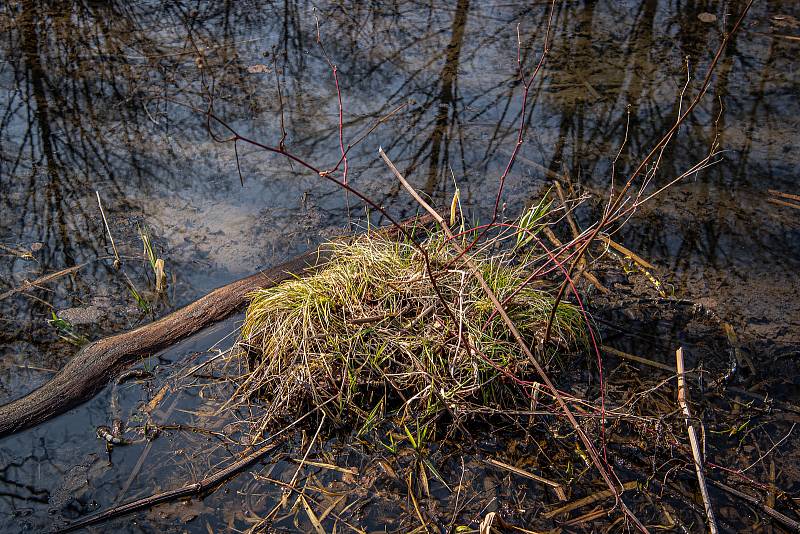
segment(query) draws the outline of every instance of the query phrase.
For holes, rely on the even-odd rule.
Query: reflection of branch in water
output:
[[[555,312],[567,288],[567,281],[597,235],[606,229],[607,225],[613,218],[618,216],[627,199],[626,195],[640,175],[647,172],[647,167],[671,140],[673,135],[692,113],[708,90],[714,70],[727,46],[731,35],[735,34],[754,0],[749,0],[728,34],[726,34],[707,69],[699,89],[698,93],[663,136],[640,161],[614,199],[609,204],[602,217],[589,232],[585,241],[578,249],[578,254],[570,265],[569,273],[560,288],[555,300],[544,338],[549,340]]]
[[[36,472],[41,473],[43,467],[55,467],[57,471],[62,470],[54,464],[50,458],[46,448],[43,454],[31,454],[22,460],[8,461],[0,468],[0,484],[10,489],[0,491],[0,496],[9,499],[12,505],[17,498],[27,502],[35,502],[48,503],[50,498],[50,490],[38,488],[32,484],[21,482],[13,479],[33,480]],[[25,490],[29,495],[22,495],[11,490]],[[37,476],[35,480],[40,480]]]
[[[0,225],[6,238],[21,242],[40,241],[45,245],[37,255],[42,272],[58,271],[106,254],[97,208],[84,201],[87,189],[101,189],[113,208],[129,209],[131,196],[160,197],[159,187],[181,188],[195,178],[176,167],[162,165],[170,147],[151,150],[160,132],[151,130],[150,115],[162,113],[158,102],[145,106],[156,88],[159,94],[193,93],[197,72],[180,68],[188,43],[219,42],[217,57],[227,55],[223,48],[233,47],[232,26],[217,25],[220,20],[234,14],[246,23],[250,10],[237,11],[231,6],[184,10],[176,3],[165,3],[158,12],[124,3],[90,4],[75,2],[57,9],[44,8],[39,2],[24,1],[8,12],[6,37],[0,45],[5,66],[0,82],[8,91],[0,112]],[[41,300],[14,301],[17,324],[40,324],[49,313]],[[96,289],[85,286],[86,278],[77,278],[50,297],[57,308],[76,296]],[[111,285],[111,293],[126,293],[126,289],[100,261],[84,272]],[[179,21],[174,33],[183,34],[177,44],[169,42],[155,21],[161,16]],[[164,119],[164,129],[185,127],[190,131],[195,117]],[[18,262],[3,262],[7,280],[17,278]],[[215,66],[219,80],[230,84],[230,71]],[[12,340],[26,335],[7,328],[1,337]],[[240,80],[240,86],[254,85],[254,78]],[[138,59],[130,51],[136,49],[147,62]],[[206,187],[200,181],[192,188]]]
[[[9,498],[12,500],[31,501],[43,503],[49,503],[49,491],[44,489],[38,489],[35,487],[27,484],[23,484],[0,476],[0,485],[8,486],[26,491],[29,495],[24,495],[3,490],[0,490],[0,497]]]

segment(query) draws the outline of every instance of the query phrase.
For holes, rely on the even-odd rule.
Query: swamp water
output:
[[[11,400],[42,383],[78,350],[64,339],[96,339],[148,322],[230,281],[275,264],[348,230],[348,220],[364,220],[364,208],[336,187],[279,156],[238,144],[242,187],[233,146],[212,141],[203,115],[185,106],[205,108],[212,93],[215,112],[246,136],[277,145],[283,116],[288,149],[320,168],[333,167],[339,158],[337,94],[329,65],[318,48],[313,4],[247,1],[231,3],[127,2],[52,4],[27,0],[0,4],[0,321],[0,402]],[[707,154],[717,134],[723,151],[718,163],[673,187],[637,211],[615,239],[654,264],[670,295],[700,302],[733,326],[752,369],[736,387],[798,405],[800,326],[797,273],[800,268],[800,210],[781,204],[771,191],[799,194],[797,53],[800,48],[800,10],[795,2],[757,2],[725,51],[705,98],[663,155],[656,185],[682,173]],[[498,180],[515,145],[522,97],[515,72],[519,23],[524,65],[536,65],[547,23],[548,2],[400,2],[350,3],[319,7],[320,36],[338,72],[344,109],[345,144],[391,110],[405,106],[348,154],[348,180],[400,219],[418,210],[376,155],[381,145],[413,184],[441,208],[450,204],[456,179],[469,220],[489,218]],[[617,150],[616,181],[622,180],[675,120],[689,56],[691,97],[722,35],[743,6],[741,2],[675,4],[656,0],[641,2],[562,2],[555,7],[551,55],[531,90],[522,148],[504,189],[504,215],[514,217],[566,175],[576,190],[605,196]],[[48,423],[0,441],[0,531],[40,531],[112,505],[203,478],[235,452],[212,446],[215,436],[168,430],[155,440],[115,448],[110,459],[95,427],[110,424],[112,387],[91,401]],[[443,482],[432,476],[421,506],[424,513],[476,529],[486,512],[497,511],[520,526],[541,512],[530,502],[555,502],[544,487],[482,463],[483,454],[520,463],[537,445],[518,432],[513,441],[484,435],[475,446],[482,454],[463,454],[454,444],[432,444],[427,454]],[[244,474],[202,501],[166,504],[95,528],[128,532],[245,530],[281,500],[281,487],[257,476],[289,481],[304,450],[299,443],[287,456]],[[331,505],[339,532],[349,523],[371,531],[409,531],[420,527],[403,481],[387,476],[377,452],[365,453],[356,442],[333,441],[337,464],[358,471],[363,491],[337,504],[355,475],[319,468],[312,483],[330,491],[315,508],[317,515]],[[741,453],[741,470],[773,448],[769,462],[756,462],[747,475],[766,483],[773,471],[776,486],[795,497],[800,485],[794,419],[752,425],[719,446]],[[119,408],[128,415],[157,396],[174,372],[210,358],[230,341],[240,317],[219,324],[142,363],[154,377],[118,386]],[[167,394],[153,413],[165,423],[190,424],[204,400],[196,393]],[[167,267],[168,291],[156,299],[150,267],[142,258],[139,229],[146,227]],[[746,530],[760,524],[760,515],[712,488],[712,496],[726,525]],[[628,340],[625,349],[664,351],[647,357],[668,362],[670,348],[688,340],[669,328],[653,328],[657,343]],[[98,191],[127,276],[144,300],[136,301],[114,262],[94,192]],[[274,528],[288,532],[313,529],[307,513],[279,512]],[[79,271],[27,292],[5,293],[41,276],[85,263]],[[703,531],[702,516],[690,511],[679,523],[690,531]],[[614,516],[566,528],[598,530],[613,523]],[[595,203],[576,214],[584,227],[599,216]],[[73,323],[67,332],[52,321],[53,310]]]

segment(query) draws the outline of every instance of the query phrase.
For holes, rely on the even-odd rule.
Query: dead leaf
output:
[[[164,385],[148,403],[144,406],[143,410],[147,413],[152,413],[158,406],[163,399],[169,389],[169,385]]]
[[[166,289],[166,282],[165,263],[162,258],[158,258],[155,263],[154,268],[155,275],[156,281],[156,292],[161,293]]]
[[[705,12],[698,14],[698,19],[702,22],[707,23],[711,23],[716,22],[717,18],[714,14],[706,12]]]
[[[271,72],[271,70],[267,65],[261,64],[256,64],[248,67],[247,70],[248,72],[253,74],[260,73],[267,73]]]

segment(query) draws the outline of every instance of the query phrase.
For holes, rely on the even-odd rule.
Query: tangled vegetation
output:
[[[472,406],[506,408],[527,401],[506,377],[530,376],[529,363],[500,320],[484,291],[447,246],[441,233],[431,235],[420,244],[383,237],[373,232],[346,242],[330,242],[331,260],[321,272],[252,293],[240,343],[249,365],[238,392],[240,399],[260,395],[268,401],[268,417],[277,420],[301,413],[302,405],[325,406],[327,415],[365,430],[393,409],[403,412],[412,408],[416,417],[437,415],[446,410],[452,414],[468,413]],[[579,309],[567,302],[559,305],[548,347],[541,343],[554,300],[547,291],[525,285],[525,268],[512,251],[492,254],[474,253],[470,255],[492,290],[502,300],[509,299],[505,307],[525,339],[547,357],[585,342],[583,319]]]

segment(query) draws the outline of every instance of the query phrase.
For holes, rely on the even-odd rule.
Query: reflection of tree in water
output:
[[[211,145],[201,116],[172,103],[176,100],[204,107],[212,91],[216,110],[244,133],[275,144],[280,137],[276,77],[282,86],[288,149],[323,166],[338,160],[336,94],[328,67],[317,46],[312,4],[300,2],[165,2],[147,5],[125,2],[73,2],[53,7],[47,2],[27,0],[0,8],[1,83],[6,95],[0,105],[0,242],[22,246],[43,242],[36,269],[47,273],[109,253],[92,192],[99,189],[113,218],[140,210],[143,199],[162,197],[167,204],[186,190],[206,199],[261,202],[270,207],[263,224],[295,231],[307,213],[286,201],[312,188],[328,218],[312,223],[320,226],[345,220],[342,195],[277,158],[252,152],[243,154],[246,188],[240,191],[229,148]],[[518,7],[463,0],[453,4],[401,1],[388,4],[352,2],[319,11],[322,38],[341,75],[346,141],[399,104],[414,102],[351,154],[351,180],[395,211],[409,206],[374,155],[381,143],[414,183],[441,204],[448,199],[450,168],[476,205],[485,202],[512,150],[520,117],[520,94],[516,71],[516,24],[521,26],[523,65],[534,64],[541,50],[548,6]],[[678,9],[668,2],[652,0],[621,5],[584,1],[557,5],[552,49],[542,78],[532,88],[522,151],[511,177],[527,195],[555,173],[568,172],[575,182],[602,194],[610,180],[610,161],[626,134],[626,107],[631,106],[630,129],[616,170],[618,182],[674,121],[685,73],[682,58],[690,54],[695,83],[719,37],[720,24],[701,24],[696,16],[707,4],[693,2]],[[770,254],[789,232],[754,206],[758,191],[790,185],[793,156],[775,150],[790,141],[752,135],[752,130],[788,131],[786,115],[797,109],[788,73],[791,50],[774,40],[750,40],[738,35],[727,50],[702,107],[676,137],[661,162],[660,182],[676,176],[709,150],[721,99],[720,132],[736,151],[683,188],[642,211],[620,239],[650,259],[674,258],[679,273],[747,271],[761,254],[788,268],[797,267],[794,257]],[[0,303],[4,316],[1,355],[17,350],[19,340],[46,351],[52,341],[30,327],[50,314],[43,302],[19,296]],[[62,278],[55,293],[37,292],[37,296],[56,305],[71,305],[105,287],[125,293],[116,275],[101,262],[91,264],[76,279]],[[7,255],[0,264],[2,288],[18,285],[32,264]],[[18,472],[3,472],[0,493],[40,492]],[[750,19],[760,22],[780,5],[755,6]],[[191,280],[204,269],[186,262],[182,275]],[[741,1],[719,7],[718,17],[739,11]],[[263,63],[269,72],[252,75],[246,67]]]
[[[154,88],[177,91],[197,91],[195,68],[186,79],[180,63],[192,62],[196,54],[189,47],[191,42],[200,40],[199,14],[189,17],[171,2],[159,15],[166,19],[182,21],[185,31],[183,47],[192,55],[174,51],[175,44],[157,42],[159,29],[147,11],[137,12],[125,4],[99,5],[79,3],[52,13],[36,2],[26,1],[11,15],[4,56],[12,72],[7,72],[5,81],[11,96],[6,103],[3,124],[3,189],[17,194],[4,196],[4,213],[23,219],[34,217],[30,224],[7,226],[21,233],[15,237],[45,236],[54,259],[65,256],[74,262],[74,238],[67,233],[86,229],[87,213],[75,204],[65,202],[92,190],[92,185],[99,185],[105,194],[124,198],[125,190],[147,188],[150,182],[165,177],[141,149],[148,131],[155,129],[144,110],[146,96]],[[216,24],[219,13],[207,14],[206,23]],[[30,173],[24,185],[18,178],[21,173]],[[214,38],[229,39],[222,24],[223,35]],[[183,127],[179,121],[171,127]],[[82,248],[92,244],[81,243]]]
[[[225,162],[230,147],[211,147],[199,115],[171,103],[175,100],[203,106],[212,91],[217,110],[247,132],[273,143],[279,137],[276,77],[281,83],[290,150],[320,163],[336,160],[336,97],[329,69],[317,48],[312,5],[289,1],[259,5],[166,3],[148,7],[126,3],[73,3],[64,8],[27,0],[2,13],[4,66],[0,78],[8,93],[0,120],[0,176],[3,240],[12,244],[46,243],[38,259],[44,273],[107,254],[105,238],[91,194],[99,188],[113,212],[137,211],[141,199],[167,197],[186,188],[212,199],[228,195],[237,182]],[[345,135],[350,138],[401,102],[414,103],[351,155],[352,178],[387,204],[409,205],[376,162],[373,152],[380,141],[421,189],[441,202],[448,196],[450,168],[466,190],[484,191],[472,199],[479,204],[492,189],[513,144],[519,119],[520,93],[515,71],[516,23],[521,25],[523,65],[530,65],[540,52],[547,9],[500,7],[461,0],[452,7],[406,2],[390,6],[356,3],[319,12],[322,37],[340,71],[345,105]],[[674,12],[660,1],[637,3],[634,10],[588,2],[557,6],[553,45],[543,79],[532,88],[522,156],[558,173],[564,172],[600,191],[609,181],[609,160],[626,134],[626,106],[631,106],[630,128],[617,170],[619,179],[674,120],[684,75],[683,56],[691,53],[693,72],[698,73],[719,36],[717,26],[700,24],[693,9]],[[719,96],[726,107],[719,124],[780,123],[780,113],[762,98],[784,56],[771,44],[766,60],[738,47],[736,39],[726,53],[703,110],[688,123],[660,163],[664,180],[679,173],[710,146]],[[721,261],[722,233],[744,233],[758,248],[766,245],[721,204],[716,212],[689,219],[676,246],[674,231],[632,230],[627,237],[643,252],[658,257],[678,251],[685,271],[695,261]],[[249,153],[244,157],[246,176],[255,176],[265,201],[279,191],[299,197],[304,189],[318,185],[312,176],[298,182],[293,170],[280,159]],[[736,157],[702,175],[695,192],[713,204],[721,187],[748,183],[751,165],[764,166],[763,154],[752,157],[752,139],[746,136]],[[45,316],[49,310],[37,301],[18,296],[14,340],[31,318]],[[321,186],[321,204],[332,220],[343,220],[341,193]],[[28,264],[11,258],[3,264],[3,284],[16,285]],[[517,181],[546,176],[521,160],[514,171]],[[101,263],[84,270],[107,283],[110,276]],[[246,67],[260,62],[278,73],[249,74]],[[89,291],[79,279],[62,283],[70,292]],[[752,88],[733,92],[730,84]],[[737,60],[747,69],[732,69]]]
[[[2,83],[10,90],[2,122],[2,163],[4,239],[23,244],[42,240],[47,246],[41,258],[41,271],[49,271],[106,253],[104,237],[90,193],[98,188],[113,209],[135,207],[136,197],[146,197],[187,186],[202,190],[204,183],[177,169],[173,162],[177,155],[162,141],[169,135],[200,143],[209,142],[198,116],[165,103],[161,96],[199,104],[205,103],[205,89],[213,86],[217,105],[240,121],[252,122],[265,137],[275,134],[275,88],[271,79],[246,75],[246,62],[253,62],[253,47],[266,53],[275,48],[293,149],[301,153],[334,154],[335,122],[328,111],[334,101],[328,71],[315,47],[311,7],[287,2],[280,6],[282,17],[273,17],[269,9],[246,9],[228,5],[196,9],[169,2],[155,9],[116,3],[104,5],[78,3],[56,10],[29,0],[6,12],[7,37],[3,48],[8,67]],[[367,103],[353,106],[346,125],[350,133],[370,123],[395,102],[426,95],[413,114],[411,127],[425,135],[432,124],[432,144],[426,137],[390,135],[397,147],[416,146],[415,164],[431,158],[431,177],[447,166],[449,138],[459,130],[455,107],[459,55],[469,3],[459,3],[451,28],[436,26],[451,15],[428,6],[426,14],[414,16],[431,23],[431,37],[417,47],[418,34],[406,32],[401,42],[375,41],[375,49],[362,50],[361,42],[371,38],[356,30],[340,41],[342,30],[358,28],[364,20],[381,20],[376,33],[390,31],[406,13],[385,13],[375,7],[324,14],[323,25],[342,70],[352,79],[355,96],[344,98]],[[410,46],[414,65],[428,53],[426,68],[387,73],[386,56],[397,58]],[[398,80],[389,97],[375,100],[375,78]],[[23,265],[10,263],[4,278],[9,286]],[[204,59],[203,78],[195,63],[200,54]],[[443,56],[446,60],[441,70],[436,61]],[[243,61],[239,46],[250,56]]]
[[[615,177],[619,184],[643,155],[670,126],[678,112],[679,94],[685,79],[684,56],[690,56],[692,79],[687,94],[690,99],[720,38],[719,25],[701,24],[696,17],[703,7],[673,11],[660,2],[642,2],[630,14],[610,12],[589,2],[562,10],[550,62],[551,83],[537,103],[538,120],[551,128],[538,132],[553,142],[529,143],[521,153],[541,162],[553,172],[567,172],[578,181],[601,193],[610,180],[610,161],[626,133],[626,106],[631,106],[630,126]],[[676,257],[679,270],[714,268],[724,270],[742,263],[743,253],[732,254],[733,249],[745,247],[748,263],[755,255],[768,252],[781,231],[773,225],[766,243],[760,234],[747,224],[741,200],[734,198],[734,191],[746,192],[759,184],[782,179],[771,166],[767,147],[754,145],[752,136],[731,140],[725,128],[741,131],[758,124],[768,124],[773,131],[785,130],[778,106],[770,106],[763,96],[778,86],[786,99],[787,87],[781,87],[780,61],[786,62],[789,56],[776,54],[774,43],[767,50],[739,47],[744,35],[736,35],[724,55],[704,103],[685,125],[664,155],[656,184],[666,182],[707,153],[715,132],[713,125],[717,118],[724,148],[737,148],[724,154],[724,161],[669,193],[670,201],[657,201],[641,210],[642,217],[623,232],[632,246],[652,257]],[[690,189],[689,205],[677,196],[679,189]],[[622,25],[614,25],[608,17],[631,17]],[[580,85],[589,85],[581,96],[569,92]],[[764,19],[768,11],[750,15],[755,20]],[[735,13],[742,6],[728,6],[727,13]],[[584,224],[597,213],[584,214]]]
[[[2,83],[8,91],[1,120],[0,174],[3,240],[20,243],[45,242],[40,268],[46,272],[106,253],[104,240],[90,192],[98,188],[116,209],[136,206],[136,197],[159,196],[184,188],[216,194],[233,186],[235,180],[204,180],[211,173],[230,173],[212,159],[228,149],[216,147],[195,172],[188,172],[174,161],[192,158],[192,146],[209,143],[199,115],[172,105],[167,98],[203,105],[210,90],[223,114],[269,141],[278,138],[275,77],[249,75],[245,67],[259,61],[271,68],[274,59],[282,86],[290,149],[306,157],[332,162],[336,157],[335,97],[330,73],[316,45],[312,6],[290,1],[259,5],[166,3],[148,7],[116,2],[53,8],[44,3],[27,0],[5,10]],[[415,102],[404,114],[353,154],[354,176],[391,203],[397,189],[380,181],[373,151],[379,138],[428,194],[446,196],[450,168],[469,186],[490,188],[513,143],[520,106],[515,70],[516,24],[521,23],[523,64],[529,65],[541,46],[546,10],[494,7],[462,0],[452,7],[401,3],[390,7],[359,3],[320,12],[322,35],[342,76],[346,134],[353,135],[401,102]],[[683,76],[683,55],[692,54],[693,72],[698,73],[719,36],[717,26],[700,24],[693,9],[673,12],[660,1],[637,3],[633,11],[586,2],[557,8],[554,43],[545,77],[533,90],[522,156],[601,188],[609,182],[609,159],[626,134],[625,106],[631,106],[630,128],[618,169],[618,180],[674,120]],[[719,108],[714,97],[723,97],[726,108],[719,121],[779,123],[778,111],[762,99],[781,55],[772,44],[765,62],[737,48],[737,39],[727,52],[704,109],[689,121],[661,162],[662,177],[674,176],[707,150],[713,136],[711,124]],[[764,161],[751,159],[752,140],[747,138],[733,164],[722,165],[700,177],[712,198],[720,185],[747,181],[745,169]],[[681,257],[713,259],[723,225],[695,226],[685,237]],[[655,255],[675,249],[664,234],[637,231],[638,246]],[[22,263],[8,261],[2,278],[11,286]],[[515,173],[542,176],[540,171],[518,163]],[[730,77],[753,90],[730,92]],[[260,170],[265,156],[256,156],[244,166]],[[269,169],[287,169],[286,163],[267,158]],[[327,200],[326,210],[340,210],[335,200]],[[731,72],[734,61],[741,61],[747,68]],[[172,139],[190,148],[179,153]]]

